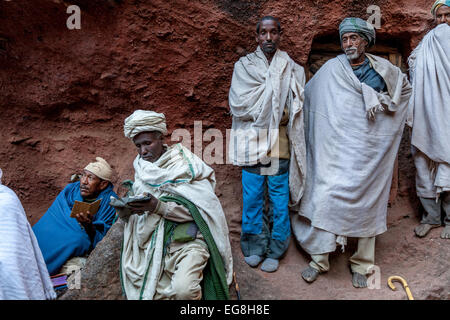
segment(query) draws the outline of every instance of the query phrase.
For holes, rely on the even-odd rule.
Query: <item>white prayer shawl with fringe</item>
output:
[[[224,262],[228,286],[232,281],[232,275],[233,265],[228,227],[221,204],[214,192],[215,186],[215,174],[213,169],[208,166],[194,154],[180,144],[175,144],[169,148],[158,160],[153,163],[144,160],[137,156],[133,163],[135,171],[135,181],[133,185],[133,191],[136,196],[147,192],[158,198],[165,195],[175,195],[184,197],[196,205],[209,228]],[[133,300],[140,298],[142,288],[145,280],[145,284],[141,299],[152,300],[163,269],[163,254],[164,220],[159,215],[145,213],[141,215],[133,214],[125,224],[124,233],[124,241],[121,260],[122,264],[122,281],[128,299]]]
[[[414,50],[409,58],[410,74],[413,90],[409,105],[408,125],[412,127],[412,133],[411,144],[425,154],[432,162],[430,169],[435,177],[435,184],[437,193],[450,190],[450,26],[444,23],[439,25],[426,34],[420,43]]]
[[[290,197],[290,206],[297,206],[303,193],[306,170],[306,166],[303,115],[303,108],[305,77],[304,69],[290,58],[286,52],[279,50],[275,53],[270,64],[259,46],[256,51],[240,58],[235,64],[229,95],[229,103],[232,115],[232,133],[230,141],[229,158],[234,165],[245,166],[266,162],[268,154],[278,139],[278,131],[284,108],[287,107],[289,112],[289,121],[287,127],[290,149],[290,167],[289,171]],[[236,143],[233,139],[233,134],[239,135],[240,139]]]
[[[305,86],[305,132],[307,151],[307,178],[299,212],[292,217],[293,232],[302,247],[310,254],[318,254],[335,251],[337,240],[345,245],[345,237],[373,237],[386,231],[386,222],[387,206],[394,165],[407,114],[407,104],[411,91],[411,87],[405,75],[387,60],[370,54],[366,54],[375,70],[382,76],[387,85],[388,93],[379,93],[357,79],[345,55],[341,55],[326,62]]]
[[[0,183],[0,238],[1,242],[0,249],[0,300],[36,300],[55,299],[56,295],[44,259],[33,231],[28,221],[24,210],[18,198],[14,192]]]

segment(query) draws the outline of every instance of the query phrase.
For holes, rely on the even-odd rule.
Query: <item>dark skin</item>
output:
[[[436,12],[436,15],[435,20],[437,24],[448,23],[446,24],[450,25],[450,7],[445,5],[441,5]]]
[[[101,192],[109,185],[109,182],[101,179],[91,172],[87,170],[83,170],[80,180],[80,193],[84,200],[96,199]],[[84,213],[83,212],[76,215],[75,217],[79,223],[83,226],[90,238],[93,239],[95,235],[95,229],[91,222],[93,218],[89,211]]]
[[[256,40],[270,64],[273,57],[278,47],[281,40],[282,31],[278,29],[276,21],[272,20],[262,20],[260,26],[259,32],[256,36]]]
[[[365,51],[368,45],[368,42],[358,34],[353,32],[349,32],[342,35],[341,44],[343,50],[347,55],[352,65],[361,64],[365,59]]]
[[[164,141],[163,136],[161,133],[154,131],[150,132],[144,132],[140,133],[133,138],[133,141],[141,158],[146,161],[153,162],[157,161],[166,150],[164,146]],[[146,194],[150,197],[150,200],[140,201],[135,201],[128,204],[133,207],[131,210],[134,213],[138,214],[142,214],[147,211],[154,212],[158,204],[158,200],[150,194]]]

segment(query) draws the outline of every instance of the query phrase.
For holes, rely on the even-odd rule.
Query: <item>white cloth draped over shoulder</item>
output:
[[[165,195],[171,195],[182,196],[196,205],[210,230],[224,263],[228,286],[232,281],[232,275],[233,265],[228,227],[221,204],[214,192],[215,186],[215,174],[213,169],[208,166],[198,157],[180,144],[176,144],[167,148],[169,149],[157,160],[153,163],[144,160],[138,155],[134,161],[135,179],[133,186],[133,191],[136,196],[148,192],[158,198]],[[124,230],[124,241],[121,261],[122,265],[122,279],[128,300],[139,299],[141,288],[146,280],[141,299],[152,299],[155,293],[157,284],[163,270],[163,250],[164,220],[159,215],[145,213],[141,215],[132,215],[126,223]],[[148,273],[145,279],[148,267]]]
[[[303,108],[305,77],[304,69],[290,58],[287,53],[278,49],[274,55],[270,64],[259,46],[256,51],[240,58],[235,64],[229,95],[229,104],[233,117],[229,153],[229,158],[235,166],[247,166],[262,163],[267,163],[267,155],[277,141],[280,122],[283,115],[284,108],[287,107],[289,112],[289,119],[287,130],[290,148],[290,172],[289,176],[290,192],[290,206],[298,205],[303,193],[306,170],[305,163],[305,149],[303,115]],[[233,135],[238,137],[237,141],[233,140]]]
[[[55,299],[56,297],[50,277],[36,238],[28,221],[24,210],[18,198],[14,192],[6,186],[2,185],[0,179],[0,238],[1,242],[0,249],[0,300],[36,300]]]
[[[425,35],[421,42],[414,50],[409,58],[410,74],[412,81],[413,92],[409,104],[408,125],[412,127],[411,144],[418,149],[434,162],[430,167],[434,172],[436,189],[438,193],[450,190],[450,26],[444,23],[439,25]]]
[[[386,231],[386,222],[387,206],[394,165],[407,114],[407,105],[411,92],[411,88],[406,76],[400,70],[385,59],[370,54],[366,54],[375,70],[382,76],[386,83],[388,93],[379,93],[357,79],[346,56],[341,55],[326,62],[305,86],[305,132],[307,152],[307,174],[305,190],[301,203],[299,213],[292,216],[293,233],[304,249],[311,254],[319,254],[335,251],[337,240],[343,246],[347,237],[373,237]]]

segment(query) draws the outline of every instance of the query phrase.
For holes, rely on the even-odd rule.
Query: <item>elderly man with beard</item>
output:
[[[292,216],[293,232],[300,245],[313,258],[310,264],[302,273],[303,280],[313,282],[321,272],[329,271],[329,253],[334,251],[339,243],[344,251],[348,236],[359,239],[357,249],[350,259],[353,286],[359,288],[368,286],[366,275],[370,273],[375,261],[375,237],[387,230],[386,221],[387,207],[395,160],[407,115],[407,105],[411,92],[411,87],[406,77],[400,70],[385,59],[366,53],[366,49],[375,43],[375,30],[372,25],[359,18],[345,18],[339,26],[339,31],[342,49],[345,53],[327,61],[307,84],[305,88],[305,132],[307,152],[307,175],[304,193],[298,214]]]
[[[136,146],[138,154],[133,164],[135,171],[135,180],[128,196],[122,199],[124,209],[119,209],[119,216],[125,220],[123,247],[120,268],[123,289],[128,299],[143,299],[156,300],[165,299],[188,300],[209,299],[229,299],[228,287],[232,280],[232,258],[226,219],[219,200],[215,194],[215,174],[213,169],[206,165],[203,161],[180,144],[169,146],[163,143],[167,132],[164,114],[143,110],[137,110],[125,120],[124,133]]]
[[[109,205],[110,197],[116,197],[111,181],[113,172],[109,164],[102,157],[96,157],[96,161],[88,164],[84,169],[80,181],[68,184],[59,194],[53,203],[41,219],[32,227],[36,236],[50,274],[70,272],[71,267],[80,268],[84,266],[86,257],[104,237],[112,225],[115,217],[115,209]],[[75,201],[81,202],[92,203],[101,199],[100,205],[97,212],[78,212],[75,217],[70,217]]]
[[[258,45],[256,51],[240,58],[235,65],[229,95],[229,103],[232,115],[232,132],[238,141],[234,141],[232,136],[229,151],[229,157],[234,165],[242,167],[243,204],[241,241],[241,248],[246,263],[252,267],[257,267],[262,261],[261,270],[272,273],[278,269],[280,259],[286,252],[290,239],[289,205],[294,208],[298,205],[303,192],[303,185],[305,177],[305,151],[303,125],[303,89],[305,82],[305,74],[303,68],[292,60],[287,53],[278,49],[282,33],[280,22],[272,16],[266,16],[261,19],[256,28],[256,41]],[[270,206],[264,206],[267,199]]]
[[[421,222],[414,230],[418,237],[425,237],[432,228],[440,227],[443,221],[445,226],[441,233],[441,238],[450,239],[450,0],[439,0],[434,3],[431,12],[435,18],[437,26],[425,35],[422,41],[412,53],[409,59],[410,75],[413,88],[413,92],[410,102],[408,120],[408,125],[412,127],[411,142],[416,172],[416,191],[424,210]],[[442,222],[441,214],[445,216]]]

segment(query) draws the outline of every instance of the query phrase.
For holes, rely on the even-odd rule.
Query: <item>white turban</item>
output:
[[[96,157],[96,162],[89,163],[84,169],[89,171],[96,175],[98,177],[104,180],[111,181],[113,173],[111,166],[109,165],[107,161],[100,157]]]
[[[134,113],[125,119],[124,128],[124,133],[126,138],[132,139],[138,134],[142,132],[147,132],[156,131],[160,132],[164,135],[168,134],[167,133],[165,115],[161,113],[157,113],[153,111],[143,110],[136,110]]]

